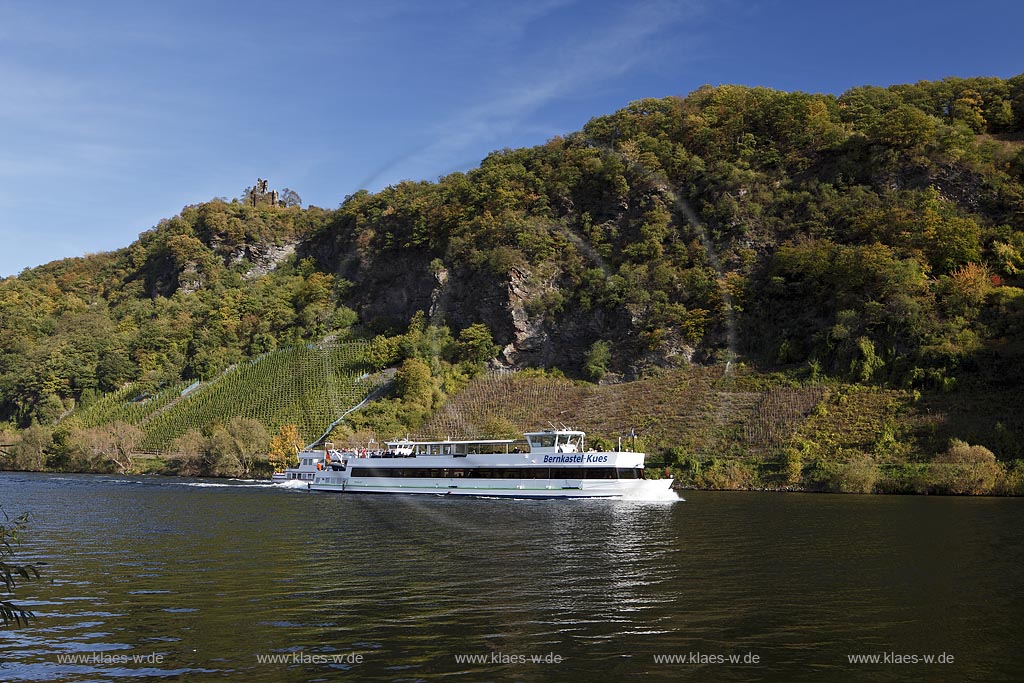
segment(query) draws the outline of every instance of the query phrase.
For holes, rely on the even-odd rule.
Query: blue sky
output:
[[[552,0],[515,2],[452,1],[306,2],[146,2],[0,1],[0,278],[55,259],[126,247],[142,232],[191,203],[238,195],[259,176],[299,192],[305,203],[334,208],[358,188],[376,190],[403,179],[428,180],[473,167],[492,149],[537,145],[641,98],[685,95],[703,84],[729,83],[838,94],[858,84],[886,85],[955,76],[1012,76],[1024,71],[1019,29],[1024,23],[1024,2],[835,2],[704,0],[619,2]]]

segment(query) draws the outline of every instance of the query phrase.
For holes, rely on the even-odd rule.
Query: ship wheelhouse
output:
[[[550,430],[552,431],[532,432],[524,434],[531,453],[575,453],[584,451],[584,441],[585,433],[580,431],[562,430]]]

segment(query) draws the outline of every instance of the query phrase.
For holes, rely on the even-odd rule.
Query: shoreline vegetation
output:
[[[1020,472],[987,470],[982,466],[968,464],[937,469],[927,466],[908,469],[891,478],[879,477],[874,478],[871,490],[864,490],[867,481],[872,481],[872,475],[858,472],[856,476],[839,475],[827,480],[813,482],[807,485],[752,482],[749,472],[739,475],[737,480],[722,478],[710,483],[700,484],[677,478],[672,489],[678,491],[692,491],[839,494],[880,495],[914,495],[992,497],[1018,497],[1024,495]],[[220,479],[251,482],[270,482],[270,475],[247,478],[225,475],[185,475],[168,466],[165,460],[157,458],[150,466],[127,472],[92,470],[32,470],[0,469],[0,473],[67,474],[111,475],[127,477],[186,477],[206,479]],[[659,468],[647,468],[647,477],[661,478],[664,472]]]
[[[381,398],[336,426],[327,439],[342,447],[362,447],[400,434],[425,439],[449,438],[518,437],[524,431],[543,427],[544,416],[561,413],[561,421],[588,432],[588,445],[601,450],[633,448],[647,453],[648,477],[673,476],[677,489],[900,494],[1018,496],[1024,494],[1024,460],[1001,461],[989,448],[949,436],[952,429],[972,427],[964,417],[953,423],[935,409],[934,398],[909,392],[753,372],[741,365],[733,369],[698,367],[658,371],[639,381],[595,384],[543,371],[487,372],[480,363],[451,394],[432,396],[430,409],[410,399],[412,377],[411,364],[397,372]],[[34,471],[268,479],[272,472],[294,463],[291,456],[306,443],[294,425],[283,425],[273,437],[258,420],[234,416],[204,432],[188,431],[163,453],[143,452],[136,447],[145,440],[139,428],[117,423],[100,428],[47,430],[37,426],[14,437],[0,468]]]

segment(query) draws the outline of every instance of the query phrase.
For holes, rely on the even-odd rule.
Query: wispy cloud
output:
[[[597,101],[642,96],[644,89],[626,87],[632,77],[666,67],[666,44],[677,59],[679,40],[671,33],[701,8],[691,4],[642,0],[635,4],[573,0],[525,0],[515,3],[483,3],[473,0],[300,3],[287,11],[269,12],[270,1],[254,0],[244,3],[140,3],[118,0],[96,6],[68,3],[58,6],[16,0],[5,4],[0,29],[0,129],[4,136],[0,167],[0,235],[49,235],[51,243],[94,251],[108,244],[126,244],[140,230],[185,204],[217,195],[232,196],[257,175],[297,188],[307,201],[328,205],[361,186],[370,189],[406,178],[430,178],[473,165],[493,148],[538,142],[580,124],[574,117]],[[25,238],[22,254],[0,253],[0,275],[56,255]]]
[[[479,101],[440,123],[431,132],[432,142],[395,159],[392,163],[378,169],[364,181],[364,187],[371,187],[378,182],[393,182],[409,171],[429,168],[453,170],[454,160],[464,160],[469,152],[483,144],[498,142],[509,133],[545,127],[530,122],[530,118],[546,106],[556,102],[575,98],[606,86],[615,80],[658,59],[663,53],[662,43],[654,38],[678,28],[681,22],[699,15],[703,8],[699,3],[659,2],[636,3],[595,26],[587,37],[581,38],[578,32],[566,40],[547,45],[537,54],[527,55],[513,68],[506,68],[498,79],[501,85],[480,94]],[[552,2],[542,10],[521,13],[513,24],[519,30],[526,31],[531,23],[542,20],[545,14],[564,7],[564,2]],[[483,24],[495,27],[507,18],[493,19]]]
[[[177,37],[162,29],[162,22],[152,20],[151,9],[140,3],[105,4],[93,3],[64,3],[57,7],[55,3],[13,3],[4,4],[3,21],[0,25],[0,43],[9,46],[42,48],[68,53],[84,50],[95,50],[98,46],[126,45],[148,49],[173,46],[180,42]]]

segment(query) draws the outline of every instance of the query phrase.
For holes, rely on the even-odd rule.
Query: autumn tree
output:
[[[954,270],[945,282],[946,286],[946,299],[948,308],[955,313],[969,318],[976,317],[978,310],[993,289],[992,280],[992,274],[984,264],[969,263]]]
[[[270,439],[265,427],[259,421],[252,418],[237,416],[230,419],[226,425],[215,427],[210,436],[210,451],[217,459],[217,473],[240,476],[248,478],[255,472],[261,461],[265,463]]]
[[[214,465],[210,447],[210,439],[195,429],[191,429],[172,441],[166,454],[176,466],[178,474],[189,476],[196,476],[209,475],[213,473]]]
[[[940,489],[953,494],[963,494],[980,495],[990,493],[1004,472],[993,454],[989,449],[979,445],[971,445],[961,440],[954,439],[946,452],[935,458],[932,467],[938,469],[935,479]]]
[[[85,451],[93,463],[110,462],[124,475],[132,470],[136,455],[136,449],[145,436],[141,429],[134,425],[119,421],[109,424],[76,431],[75,436],[79,447]]]
[[[286,467],[298,467],[297,454],[302,448],[304,443],[296,425],[289,424],[281,426],[278,433],[271,439],[268,454],[268,461],[276,473],[283,471]]]

